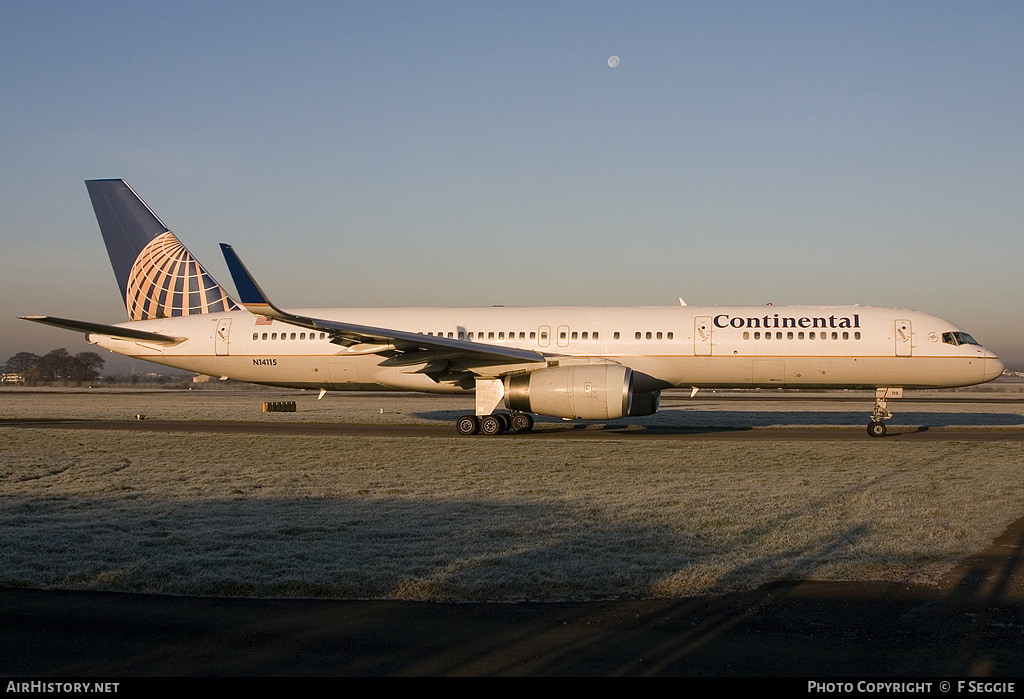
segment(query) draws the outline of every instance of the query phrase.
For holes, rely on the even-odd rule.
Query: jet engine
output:
[[[510,410],[564,418],[596,420],[620,418],[630,414],[633,398],[633,371],[627,367],[614,364],[596,364],[546,368],[527,373],[510,375],[505,378],[505,403]]]
[[[656,414],[660,406],[660,402],[661,390],[648,392],[633,392],[632,403],[628,415],[632,417]]]

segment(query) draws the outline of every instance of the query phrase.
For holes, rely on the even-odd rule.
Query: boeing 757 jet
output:
[[[524,307],[283,309],[270,301],[229,244],[221,246],[238,295],[232,299],[124,180],[87,180],[87,187],[130,321],[112,325],[45,316],[25,316],[29,320],[85,333],[88,341],[113,352],[203,374],[273,386],[329,390],[396,390],[441,393],[475,393],[475,411],[455,421],[459,435],[531,431],[534,414],[582,420],[608,420],[656,413],[662,390],[672,388],[757,388],[874,389],[876,398],[867,432],[879,438],[886,433],[887,399],[901,395],[903,390],[965,386],[994,380],[1004,369],[999,359],[962,329],[939,317],[902,309],[860,306],[812,306]]]

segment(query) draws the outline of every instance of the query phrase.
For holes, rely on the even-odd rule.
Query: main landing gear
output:
[[[867,427],[868,434],[873,437],[883,437],[886,433],[886,426],[884,421],[892,417],[892,413],[887,410],[887,398],[898,398],[902,397],[902,388],[876,388],[875,403],[874,410],[871,417],[871,421]]]
[[[511,414],[499,413],[481,416],[471,415],[465,415],[458,418],[455,424],[457,433],[464,436],[479,434],[489,436],[498,435],[511,431],[517,433],[527,433],[533,430],[534,424],[534,418],[529,413],[516,412]]]

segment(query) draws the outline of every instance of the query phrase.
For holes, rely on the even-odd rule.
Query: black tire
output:
[[[472,415],[466,415],[458,418],[455,425],[458,434],[465,436],[475,435],[480,431],[480,423],[476,416]]]
[[[528,433],[534,428],[534,420],[531,415],[524,413],[518,413],[512,417],[512,429],[518,433]]]
[[[498,415],[487,415],[479,419],[480,429],[480,433],[487,436],[493,436],[502,434],[505,430],[504,420]]]
[[[873,437],[883,437],[886,433],[886,427],[884,423],[879,421],[873,421],[868,425],[867,430],[868,434]]]

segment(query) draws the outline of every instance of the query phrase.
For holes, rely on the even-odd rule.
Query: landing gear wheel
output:
[[[456,424],[456,429],[459,434],[465,436],[475,435],[480,429],[480,423],[476,416],[472,415],[465,415],[457,419]]]
[[[500,415],[487,415],[479,419],[480,430],[481,434],[489,436],[500,435],[505,431],[505,425],[504,421]]]
[[[873,421],[868,425],[867,430],[868,434],[873,437],[883,437],[886,433],[886,427],[884,422],[878,421]]]
[[[518,433],[528,433],[534,428],[534,420],[531,415],[524,413],[519,413],[512,416],[511,426],[514,431]]]

